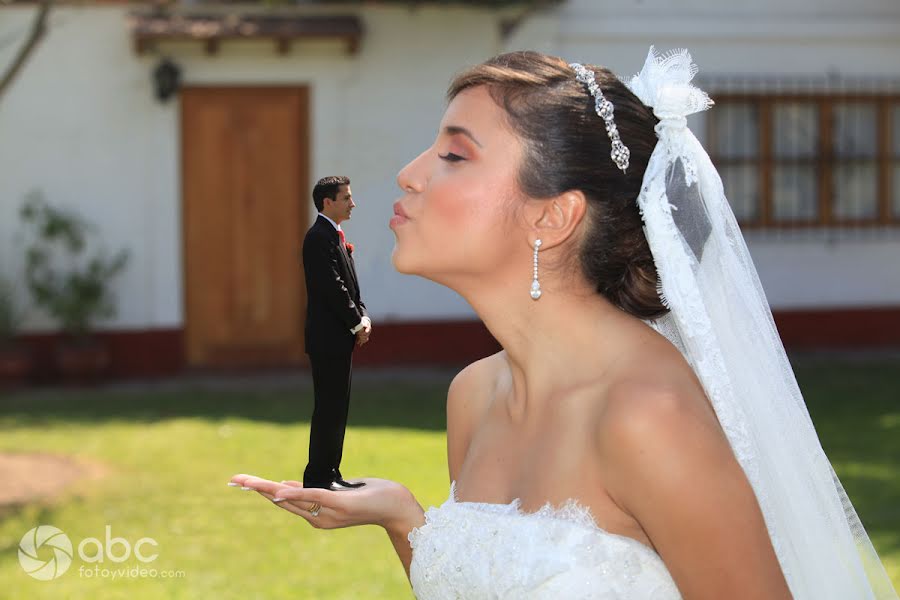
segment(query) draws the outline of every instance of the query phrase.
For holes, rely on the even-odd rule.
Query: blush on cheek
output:
[[[427,201],[427,210],[430,223],[437,226],[442,230],[441,237],[447,234],[462,235],[468,230],[494,218],[491,195],[483,187],[473,182],[473,185],[460,184],[432,186]]]
[[[461,202],[443,207],[441,214],[440,228],[434,228],[427,236],[427,249],[423,254],[435,268],[440,264],[440,271],[453,272],[470,272],[483,270],[498,243],[497,236],[502,236],[504,230],[501,226],[500,217],[495,208],[489,205],[489,199],[470,197]]]
[[[444,271],[480,269],[488,256],[503,248],[505,243],[502,239],[510,229],[509,213],[511,197],[516,186],[514,162],[475,160],[451,169],[439,169],[432,176],[422,203],[421,220],[417,214],[413,224],[423,246],[423,259],[426,255],[429,266]]]

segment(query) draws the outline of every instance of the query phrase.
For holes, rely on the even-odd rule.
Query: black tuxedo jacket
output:
[[[356,336],[349,331],[358,324],[363,316],[367,315],[365,306],[361,299],[353,258],[341,244],[338,232],[326,218],[320,215],[305,236],[302,250],[307,294],[307,312],[305,324],[305,351],[309,354],[347,354],[353,352]]]

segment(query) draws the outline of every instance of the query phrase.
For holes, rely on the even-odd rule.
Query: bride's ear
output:
[[[541,239],[543,250],[560,244],[571,237],[586,216],[587,208],[587,200],[582,191],[572,190],[555,197],[546,199],[530,199],[526,204],[524,212],[526,224],[534,239],[528,239],[531,245],[535,239]]]

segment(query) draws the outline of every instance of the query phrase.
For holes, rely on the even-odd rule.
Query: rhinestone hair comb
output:
[[[611,157],[619,169],[626,173],[629,162],[630,152],[621,140],[613,118],[614,109],[613,104],[604,97],[599,85],[596,81],[594,72],[578,63],[570,63],[570,67],[575,71],[577,80],[586,86],[593,99],[596,113],[604,120],[607,132],[612,146]]]

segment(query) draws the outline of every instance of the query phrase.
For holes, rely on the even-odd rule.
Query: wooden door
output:
[[[181,92],[182,173],[184,218],[186,357],[190,367],[276,366],[305,363],[303,333],[306,302],[301,257],[302,240],[308,227],[308,92],[306,88],[187,88]]]

